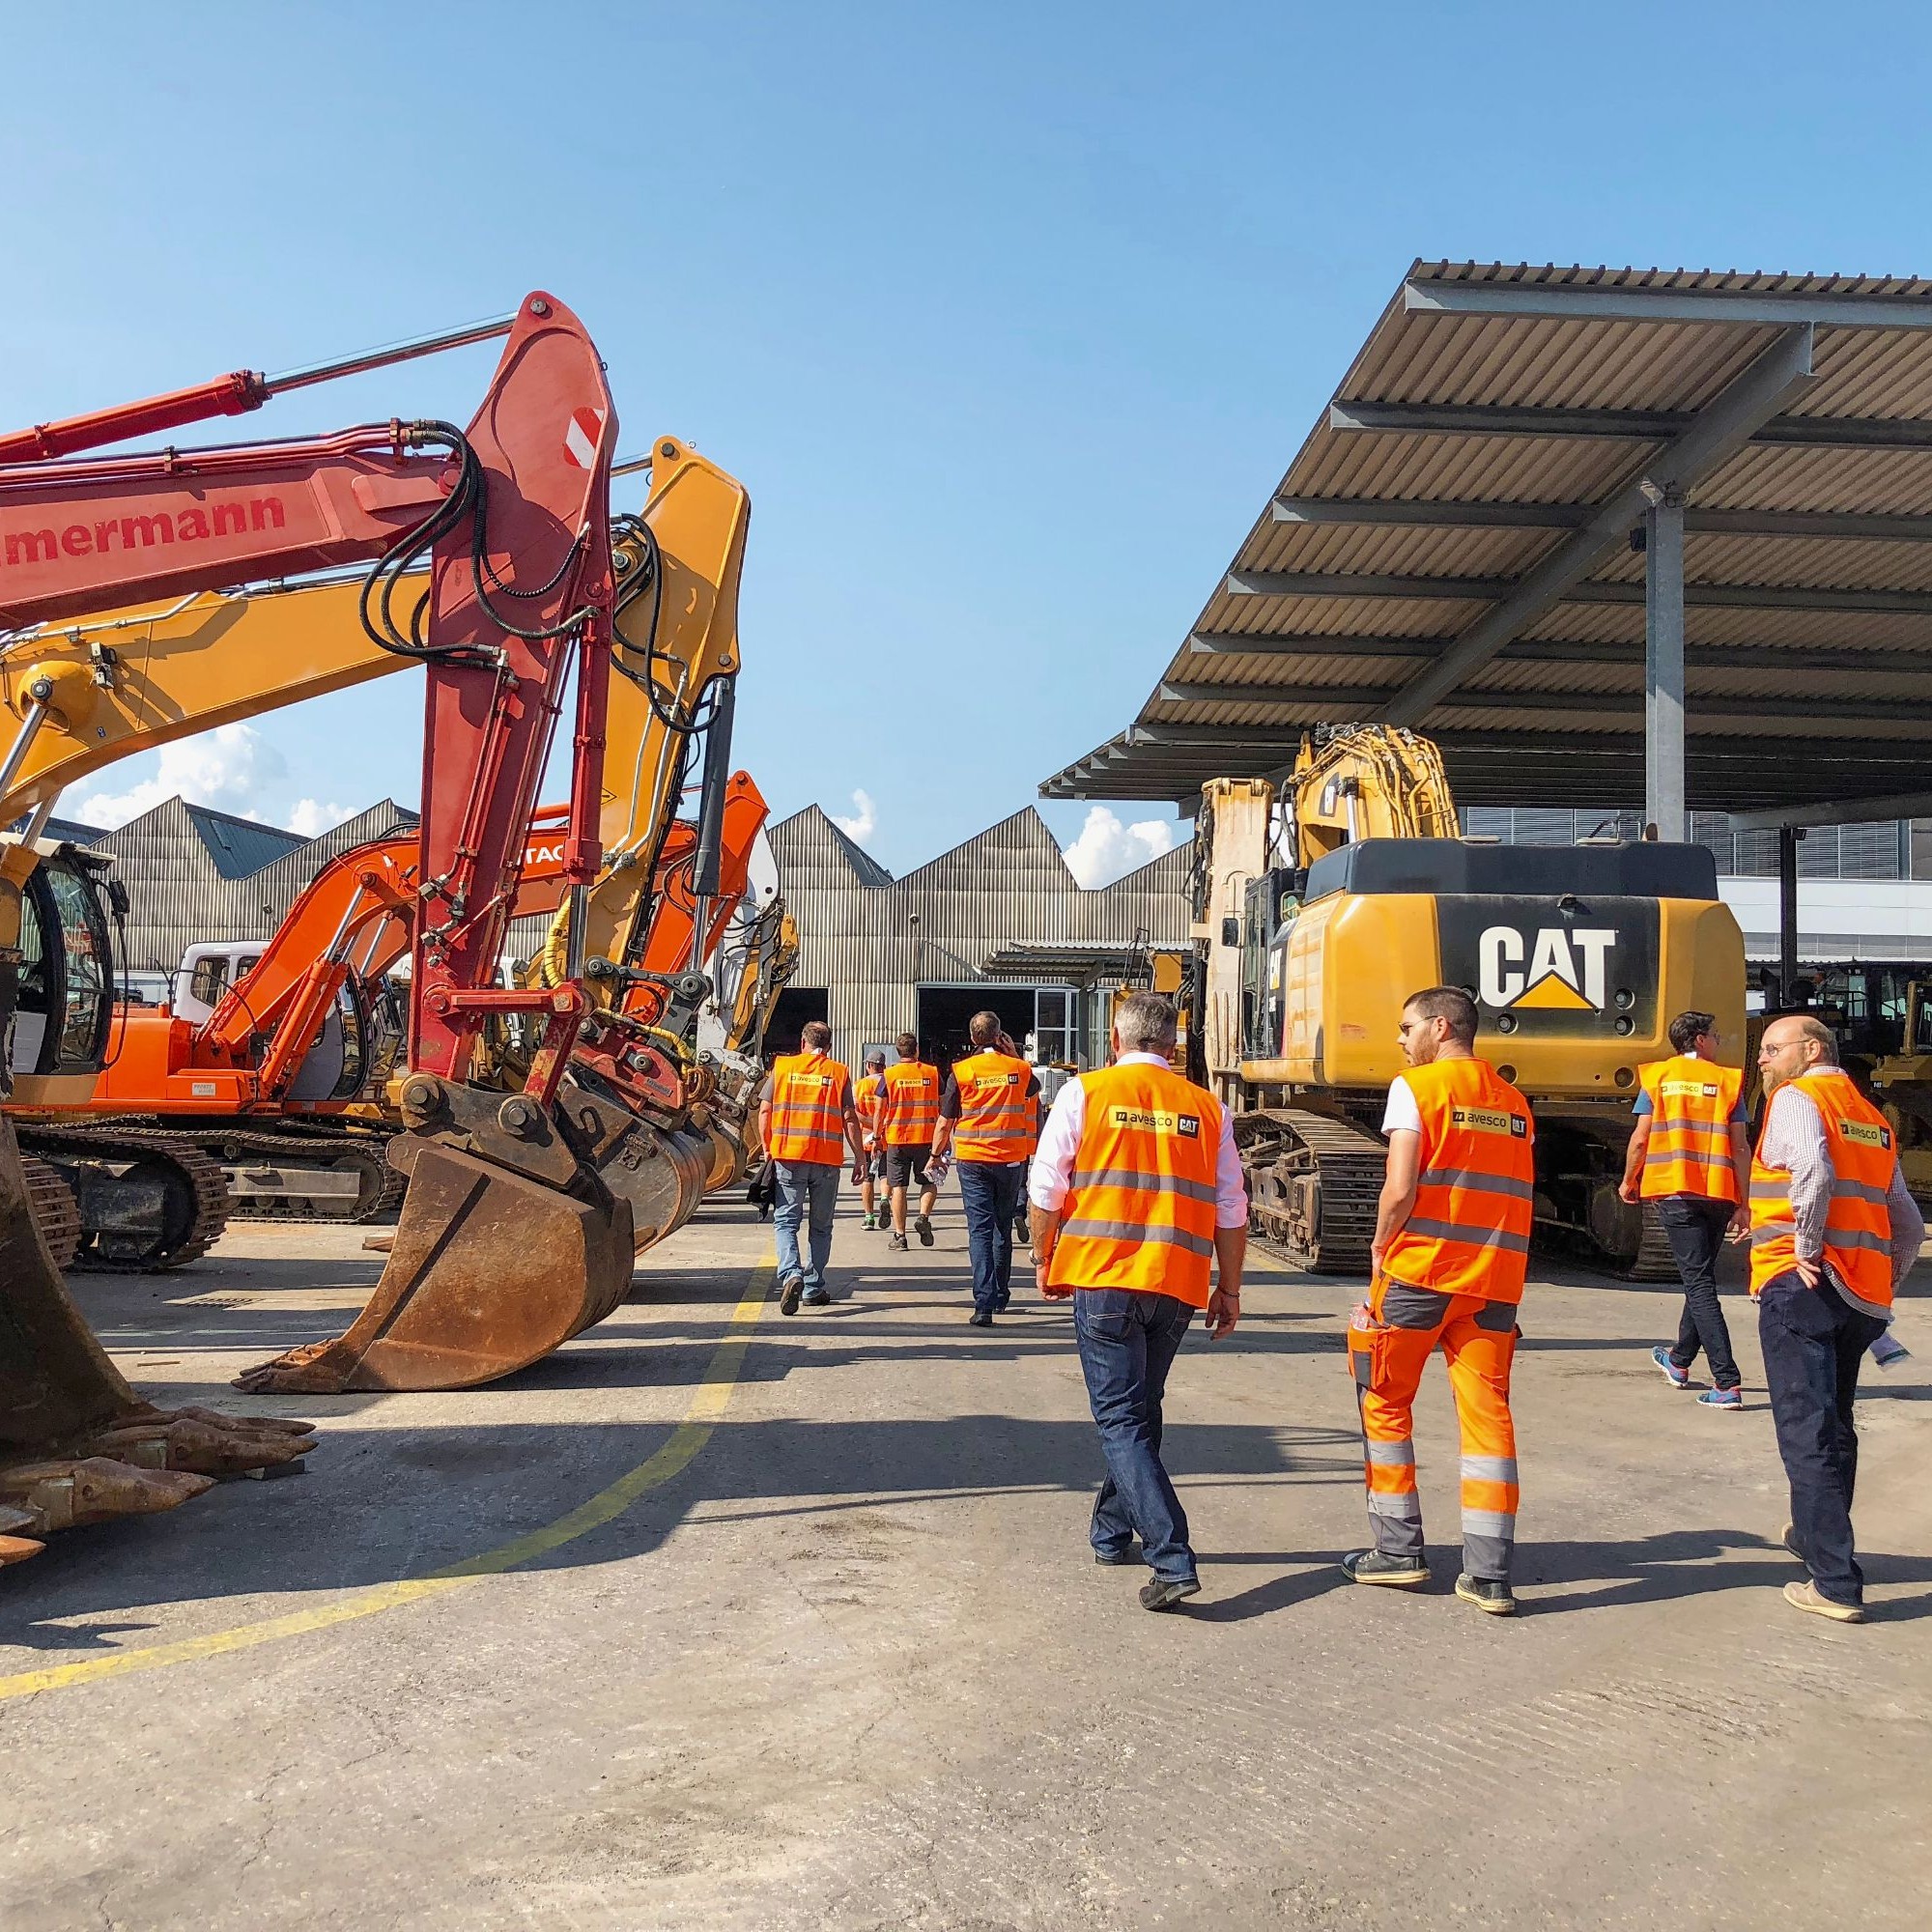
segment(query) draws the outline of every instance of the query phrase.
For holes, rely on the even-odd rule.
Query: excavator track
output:
[[[362,1223],[384,1217],[399,1208],[407,1186],[407,1179],[388,1165],[385,1154],[387,1137],[315,1132],[244,1134],[228,1131],[194,1138],[194,1144],[225,1169],[230,1189],[230,1219]],[[303,1188],[302,1174],[355,1179],[355,1192],[326,1193]]]
[[[33,1217],[52,1261],[63,1273],[72,1266],[82,1242],[81,1217],[73,1190],[60,1169],[43,1160],[23,1157],[21,1166]]]
[[[1387,1151],[1379,1138],[1341,1119],[1301,1109],[1275,1108],[1235,1115],[1234,1130],[1249,1193],[1252,1224],[1264,1240],[1299,1267],[1324,1273],[1366,1273]]]
[[[229,1191],[224,1172],[194,1148],[164,1132],[103,1126],[65,1127],[37,1122],[19,1123],[23,1151],[57,1170],[78,1208],[80,1243],[71,1265],[79,1269],[111,1272],[161,1272],[180,1267],[203,1256],[220,1236],[229,1217]]]

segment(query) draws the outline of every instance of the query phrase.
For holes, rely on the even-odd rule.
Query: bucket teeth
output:
[[[127,1385],[71,1300],[37,1227],[11,1123],[0,1117],[0,1567],[31,1557],[50,1531],[174,1508],[212,1488],[215,1477],[284,1465],[302,1457],[311,1445],[313,1424],[291,1418],[225,1415],[206,1408],[164,1409],[142,1400]]]
[[[0,1502],[37,1518],[36,1535],[133,1515],[154,1514],[172,1509],[213,1487],[213,1477],[195,1473],[143,1468],[103,1455],[14,1464],[0,1470]]]

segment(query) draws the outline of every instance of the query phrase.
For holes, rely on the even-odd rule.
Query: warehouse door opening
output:
[[[995,1011],[1020,1050],[1038,1063],[1071,1061],[1076,996],[1070,987],[978,982],[963,984],[921,985],[917,990],[918,1031],[922,1048],[944,1072],[953,1060],[972,1050],[968,1029],[972,1015],[981,1010]]]
[[[826,1022],[829,1017],[829,1002],[827,989],[787,986],[779,994],[765,1037],[764,1047],[767,1056],[800,1052],[802,1029],[812,1021]]]

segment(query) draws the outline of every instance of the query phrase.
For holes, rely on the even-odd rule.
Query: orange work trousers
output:
[[[1510,1374],[1518,1334],[1515,1304],[1409,1287],[1378,1275],[1367,1305],[1350,1320],[1349,1347],[1364,1439],[1367,1503],[1376,1545],[1383,1553],[1420,1560],[1425,1549],[1413,1442],[1413,1404],[1426,1364],[1439,1345],[1446,1358],[1461,1429],[1461,1500],[1465,1571],[1474,1578],[1508,1579],[1519,1497],[1515,1434],[1509,1404]]]

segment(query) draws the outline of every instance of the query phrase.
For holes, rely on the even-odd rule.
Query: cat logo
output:
[[[1540,928],[1529,941],[1515,927],[1494,924],[1482,932],[1478,946],[1480,1003],[1492,1009],[1601,1011],[1605,1005],[1606,956],[1616,943],[1616,931],[1605,928]]]

